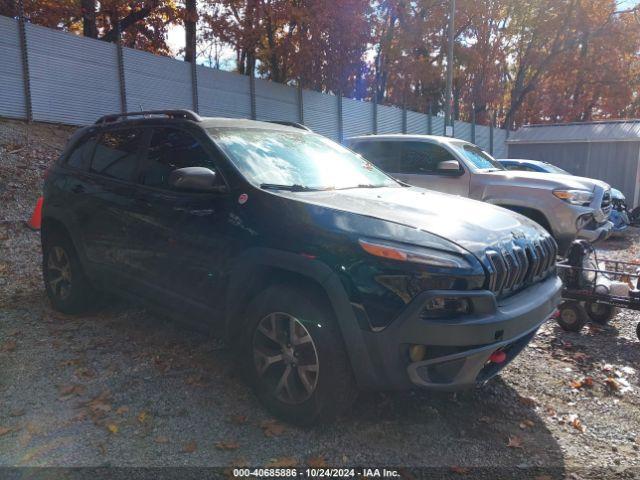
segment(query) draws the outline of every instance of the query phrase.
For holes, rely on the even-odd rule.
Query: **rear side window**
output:
[[[169,188],[168,180],[170,173],[177,169],[187,167],[205,167],[215,171],[215,165],[210,155],[205,151],[200,143],[188,132],[176,128],[167,127],[163,128],[155,128],[148,148],[146,166],[140,177],[140,184],[160,188]]]
[[[84,169],[88,168],[97,142],[98,133],[95,133],[80,141],[68,157],[65,163],[67,166],[75,168]]]
[[[396,173],[400,171],[401,142],[363,142],[355,145],[350,148],[359,154],[382,170],[387,172]]]
[[[400,173],[409,174],[433,174],[437,172],[439,162],[456,159],[451,152],[440,146],[435,144],[424,142],[404,142],[403,149]]]
[[[109,177],[127,181],[132,180],[137,168],[138,157],[141,148],[144,135],[144,129],[128,129],[105,132],[102,134],[96,146],[95,151],[91,165],[91,171]]]

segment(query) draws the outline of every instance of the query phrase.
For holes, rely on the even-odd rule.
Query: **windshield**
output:
[[[506,170],[503,166],[487,153],[477,146],[472,144],[461,142],[452,142],[452,147],[478,170],[491,171]]]
[[[543,166],[546,172],[551,173],[567,175],[571,175],[570,173],[556,166],[551,164],[545,163]]]
[[[361,157],[332,141],[321,136],[304,132],[252,129],[216,128],[208,130],[218,145],[228,156],[234,164],[249,181],[264,188],[287,189],[296,191],[359,188],[393,187],[399,184]]]

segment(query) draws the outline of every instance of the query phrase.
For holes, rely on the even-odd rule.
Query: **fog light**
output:
[[[424,319],[435,319],[448,318],[471,313],[471,304],[467,299],[463,298],[433,297],[427,301],[421,313],[421,317]]]
[[[419,345],[415,344],[417,345],[411,345],[409,349],[409,356],[411,361],[413,362],[417,362],[421,361],[425,358],[426,354],[426,347],[423,345]]]

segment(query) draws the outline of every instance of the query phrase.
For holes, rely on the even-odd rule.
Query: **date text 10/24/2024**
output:
[[[234,477],[239,478],[247,478],[251,477],[264,478],[356,478],[360,477],[373,478],[396,478],[400,477],[400,473],[396,470],[383,468],[254,468],[234,468],[232,472]]]

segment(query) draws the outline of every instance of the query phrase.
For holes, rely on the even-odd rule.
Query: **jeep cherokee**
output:
[[[107,116],[75,133],[45,179],[42,232],[43,268],[46,290],[54,308],[67,313],[81,313],[105,291],[143,299],[147,304],[205,328],[235,347],[244,372],[261,400],[272,412],[292,422],[307,424],[332,418],[350,405],[359,389],[402,389],[416,387],[453,390],[487,382],[521,351],[557,306],[561,284],[555,272],[556,244],[546,231],[523,216],[492,205],[400,184],[357,155],[325,138],[296,126],[236,119],[202,118],[190,111],[165,111]]]

